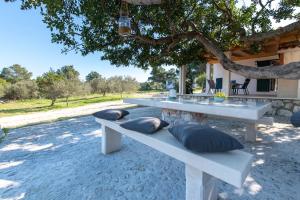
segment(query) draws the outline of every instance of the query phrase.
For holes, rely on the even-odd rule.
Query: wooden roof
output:
[[[234,61],[237,61],[251,59],[266,57],[278,55],[278,51],[284,49],[299,47],[300,47],[300,29],[299,31],[295,31],[283,34],[274,38],[264,40],[264,41],[260,42],[261,44],[261,49],[258,53],[254,53],[252,52],[250,47],[251,43],[246,43],[245,42],[243,46],[234,47],[229,51],[231,55],[231,59]],[[217,63],[218,63],[218,60],[211,54],[210,54],[205,55],[205,56],[208,62],[212,64]]]

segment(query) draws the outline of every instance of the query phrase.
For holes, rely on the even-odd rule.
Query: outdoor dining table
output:
[[[245,127],[246,131],[245,138],[246,141],[252,142],[256,141],[257,125],[263,117],[271,108],[271,103],[264,102],[248,101],[244,101],[226,100],[222,102],[216,102],[212,99],[200,100],[193,100],[181,98],[172,99],[164,98],[132,98],[124,99],[124,103],[136,104],[137,105],[161,108],[162,110],[162,119],[172,124],[176,123],[180,123],[185,121],[190,122],[197,121],[195,122],[206,123],[207,116],[211,115],[220,117],[225,118],[230,118],[233,120],[246,122]]]

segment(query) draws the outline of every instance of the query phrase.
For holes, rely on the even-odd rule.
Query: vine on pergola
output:
[[[64,45],[66,51],[74,50],[79,51],[84,55],[97,52],[102,52],[102,59],[108,60],[115,66],[126,66],[133,65],[145,69],[162,65],[175,65],[180,66],[195,62],[204,62],[204,56],[208,51],[215,56],[226,69],[250,78],[277,78],[300,79],[300,62],[296,62],[278,66],[270,66],[259,68],[236,64],[226,57],[223,52],[236,45],[242,45],[245,40],[252,42],[259,42],[264,39],[273,37],[279,34],[291,31],[300,30],[300,21],[277,30],[272,30],[272,19],[278,22],[285,19],[299,19],[300,14],[296,12],[296,8],[300,6],[300,0],[289,1],[285,0],[276,1],[272,0],[251,0],[249,5],[244,5],[243,1],[227,0],[163,0],[161,4],[147,5],[129,5],[129,11],[131,20],[132,36],[124,38],[118,34],[118,17],[121,0],[68,0],[64,1],[58,0],[22,0],[22,9],[40,8],[44,17],[44,21],[52,31],[52,41]],[[135,1],[140,3],[152,1],[142,0],[125,0],[131,3]]]

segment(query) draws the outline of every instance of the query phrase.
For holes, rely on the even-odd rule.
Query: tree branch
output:
[[[211,53],[219,60],[221,65],[227,70],[239,74],[248,78],[258,79],[259,78],[263,79],[266,78],[273,78],[278,79],[276,78],[289,79],[300,79],[300,62],[295,62],[283,65],[275,66],[268,66],[261,68],[243,65],[235,63],[228,58],[220,48],[216,45],[214,41],[207,38],[202,33],[198,31],[196,25],[190,21],[189,23],[193,31],[181,33],[171,36],[156,39],[145,36],[135,35],[131,37],[143,43],[146,43],[154,46],[168,44],[175,45],[172,43],[176,40],[177,43],[184,39],[196,39],[204,46],[207,51]]]
[[[263,0],[259,0],[259,4],[261,7],[261,8],[256,14],[255,19],[254,17],[251,27],[253,35],[255,32],[256,34],[255,27],[256,23],[258,19],[261,14],[265,9],[267,6],[271,4],[274,0],[268,0],[264,5],[262,1]]]
[[[298,21],[284,27],[277,29],[276,30],[264,33],[255,34],[249,37],[241,38],[242,41],[247,42],[259,42],[264,40],[269,39],[282,35],[282,34],[295,31],[300,30],[300,21]]]

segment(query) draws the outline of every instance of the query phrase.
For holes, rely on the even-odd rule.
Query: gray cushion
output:
[[[129,114],[129,112],[125,110],[119,109],[106,109],[108,110],[104,110],[94,113],[93,116],[99,118],[113,121],[121,119],[125,116]]]
[[[243,145],[234,138],[225,133],[215,129],[209,127],[194,123],[186,123],[182,124],[176,125],[168,129],[171,134],[188,149],[197,152],[223,152],[238,149],[242,149]]]
[[[169,125],[168,123],[158,118],[152,117],[142,117],[135,119],[125,122],[123,122],[120,126],[126,129],[127,129],[143,133],[148,134],[152,134]]]
[[[294,112],[296,113],[292,113],[294,114],[292,115],[290,120],[292,125],[295,127],[300,127],[300,112]]]

